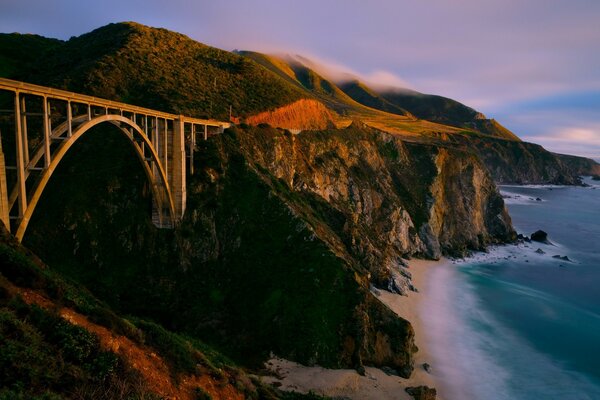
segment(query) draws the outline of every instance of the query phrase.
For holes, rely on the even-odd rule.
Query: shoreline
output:
[[[434,268],[450,267],[451,261],[445,257],[437,261],[417,259],[410,260],[408,269],[412,276],[412,283],[420,292],[411,292],[406,296],[402,296],[381,290],[379,299],[397,314],[411,323],[415,332],[415,344],[419,349],[415,356],[415,364],[413,373],[410,378],[404,380],[406,384],[402,387],[426,385],[437,390],[436,400],[444,400],[443,386],[437,375],[437,366],[432,354],[430,338],[427,334],[423,317],[424,308],[423,303],[426,298],[431,296],[428,278]],[[423,363],[428,363],[431,367],[430,373],[424,370]]]
[[[366,366],[365,376],[361,376],[353,369],[328,369],[317,366],[309,367],[274,356],[265,365],[274,375],[260,377],[264,382],[278,386],[280,390],[306,393],[313,392],[317,394],[332,397],[345,397],[351,399],[414,400],[404,389],[408,387],[424,385],[437,390],[437,400],[444,400],[444,395],[441,383],[437,376],[436,365],[431,356],[431,348],[422,317],[423,302],[429,293],[427,278],[433,268],[444,268],[452,262],[443,258],[437,261],[413,259],[408,262],[413,284],[420,292],[409,292],[407,297],[381,290],[373,291],[374,296],[384,303],[398,315],[411,323],[415,332],[415,344],[419,349],[415,354],[414,370],[410,378],[406,379],[393,375],[388,375],[380,369]],[[432,367],[429,374],[423,367],[423,363],[428,363]]]

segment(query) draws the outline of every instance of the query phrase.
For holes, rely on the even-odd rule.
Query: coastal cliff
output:
[[[570,155],[561,154],[553,153],[559,160],[571,170],[574,174],[581,175],[600,175],[600,165],[595,160],[588,158]]]
[[[600,167],[595,161],[581,157],[557,155],[548,151],[538,144],[467,134],[461,134],[449,135],[441,133],[432,133],[432,142],[470,152],[480,158],[490,173],[495,182],[502,184],[550,184],[573,185],[580,184],[579,175],[591,175],[593,171]]]
[[[371,293],[370,285],[402,294],[413,288],[405,259],[415,256],[431,258],[483,248],[489,243],[510,241],[515,236],[501,198],[482,164],[471,154],[449,148],[407,143],[396,137],[355,123],[347,129],[307,132],[298,135],[266,126],[233,128],[207,142],[198,143],[195,159],[197,173],[188,179],[188,207],[181,225],[174,231],[157,230],[149,221],[150,199],[144,176],[119,132],[99,130],[81,142],[79,150],[64,161],[33,218],[24,241],[55,269],[85,285],[120,312],[152,318],[167,328],[201,338],[236,359],[252,365],[273,353],[310,365],[315,363],[331,367],[389,366],[403,376],[410,376],[413,367],[414,333],[410,323],[394,314]],[[93,177],[75,173],[94,169]],[[59,204],[64,213],[51,212]],[[82,178],[89,191],[81,191]]]

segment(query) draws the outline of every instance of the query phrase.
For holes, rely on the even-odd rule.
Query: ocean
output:
[[[424,326],[428,335],[433,371],[441,384],[440,393],[446,400],[482,399],[487,400],[553,400],[600,400],[600,182],[584,179],[591,187],[527,186],[500,186],[515,229],[526,236],[539,229],[547,232],[551,245],[534,242],[495,247],[487,253],[479,253],[465,260],[454,261],[451,265],[431,269],[427,278],[428,297],[421,303]],[[567,256],[570,262],[552,256]]]

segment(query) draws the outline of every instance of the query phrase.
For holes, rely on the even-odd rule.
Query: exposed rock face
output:
[[[483,161],[495,181],[499,183],[532,184],[539,184],[546,183],[571,185],[580,183],[579,173],[562,161],[567,158],[562,158],[557,155],[546,150],[540,145],[524,142],[464,134],[447,135],[439,134],[437,139],[446,145],[474,153]],[[572,159],[579,160],[578,156]]]
[[[483,248],[487,243],[513,240],[514,232],[500,196],[486,170],[474,155],[455,149],[403,142],[397,138],[356,124],[347,129],[292,134],[269,127],[234,128],[197,147],[195,171],[188,181],[188,209],[176,231],[159,231],[149,223],[149,199],[142,171],[135,170],[135,159],[123,166],[122,176],[111,167],[111,157],[127,160],[128,143],[113,141],[108,156],[101,153],[110,137],[100,131],[96,137],[104,146],[92,143],[73,154],[72,165],[66,159],[60,187],[51,185],[45,194],[48,211],[40,204],[38,218],[32,220],[26,241],[50,264],[65,271],[93,289],[102,298],[127,313],[149,316],[173,329],[210,341],[242,360],[254,360],[274,353],[304,363],[335,367],[389,366],[406,378],[413,368],[414,332],[409,322],[395,315],[370,292],[370,284],[402,293],[410,289],[410,275],[401,268],[403,257],[416,256],[436,258],[443,254],[461,254],[466,250]],[[94,180],[85,187],[106,188],[106,194],[92,193],[88,200],[72,169],[95,170]],[[49,212],[59,205],[66,213]]]
[[[407,393],[411,395],[415,400],[435,400],[436,398],[437,392],[435,388],[430,388],[426,386],[420,386],[416,387],[409,387],[405,389]]]
[[[489,243],[513,240],[515,235],[501,197],[486,170],[474,155],[455,150],[432,146],[405,143],[394,136],[355,125],[347,129],[324,132],[308,132],[293,136],[266,129],[238,135],[242,150],[255,162],[281,180],[296,192],[327,203],[329,209],[324,218],[332,235],[328,232],[325,238],[332,246],[343,248],[369,270],[376,285],[402,292],[406,287],[397,267],[403,263],[402,257],[414,255],[437,259],[443,254],[459,255],[470,249],[482,249]]]
[[[592,159],[583,157],[553,153],[554,155],[576,175],[600,175],[600,166],[597,162]]]

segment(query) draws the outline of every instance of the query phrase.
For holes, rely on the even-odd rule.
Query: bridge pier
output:
[[[185,125],[182,115],[179,118],[174,120],[172,137],[173,137],[171,150],[172,154],[172,182],[171,187],[174,203],[175,213],[175,217],[178,220],[183,217],[186,206],[186,165],[185,142],[185,134],[184,129]]]
[[[9,202],[7,188],[6,174],[4,154],[2,150],[1,136],[0,138],[0,221],[5,225],[6,229],[10,231]]]

